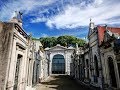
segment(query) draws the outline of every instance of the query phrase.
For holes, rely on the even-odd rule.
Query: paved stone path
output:
[[[70,76],[61,75],[53,75],[49,77],[48,80],[47,80],[36,86],[36,90],[91,90],[87,87],[79,84],[74,80],[69,77]]]

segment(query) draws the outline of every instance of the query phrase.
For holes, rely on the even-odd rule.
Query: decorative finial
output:
[[[90,19],[90,23],[92,21],[91,17]]]
[[[76,43],[76,48],[78,48],[78,43]]]

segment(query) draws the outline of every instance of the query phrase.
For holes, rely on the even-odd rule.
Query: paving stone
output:
[[[51,76],[47,79],[47,80],[36,86],[36,90],[92,90],[90,88],[83,85],[78,84],[75,80],[66,75],[53,75]]]

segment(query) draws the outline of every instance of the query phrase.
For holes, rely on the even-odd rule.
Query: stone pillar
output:
[[[50,76],[52,73],[52,60],[53,56],[54,55],[50,54],[50,66],[49,70],[50,72]]]
[[[6,88],[11,89],[13,89],[14,85],[14,76],[15,70],[15,66],[16,62],[15,64],[16,56],[16,38],[14,36],[13,45],[13,50],[11,52],[11,59],[10,57],[11,61],[9,63],[10,66],[9,67],[8,75],[7,86]]]
[[[29,65],[29,72],[28,81],[28,85],[31,86],[32,86],[32,82],[33,70],[34,61],[31,59]]]
[[[68,61],[67,51],[65,51],[65,58],[64,56],[65,60],[65,74],[68,74],[68,69],[67,66],[68,68],[67,59]]]

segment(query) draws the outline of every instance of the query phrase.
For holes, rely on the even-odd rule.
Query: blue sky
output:
[[[0,21],[8,21],[14,16],[14,12],[16,11],[20,11],[23,12],[23,25],[24,29],[28,34],[32,33],[33,36],[37,38],[42,37],[52,36],[69,35],[73,35],[82,38],[86,37],[88,32],[88,27],[90,18],[92,18],[92,21],[94,21],[96,25],[101,24],[107,24],[111,26],[120,26],[120,13],[119,8],[120,10],[120,0],[0,0]]]

